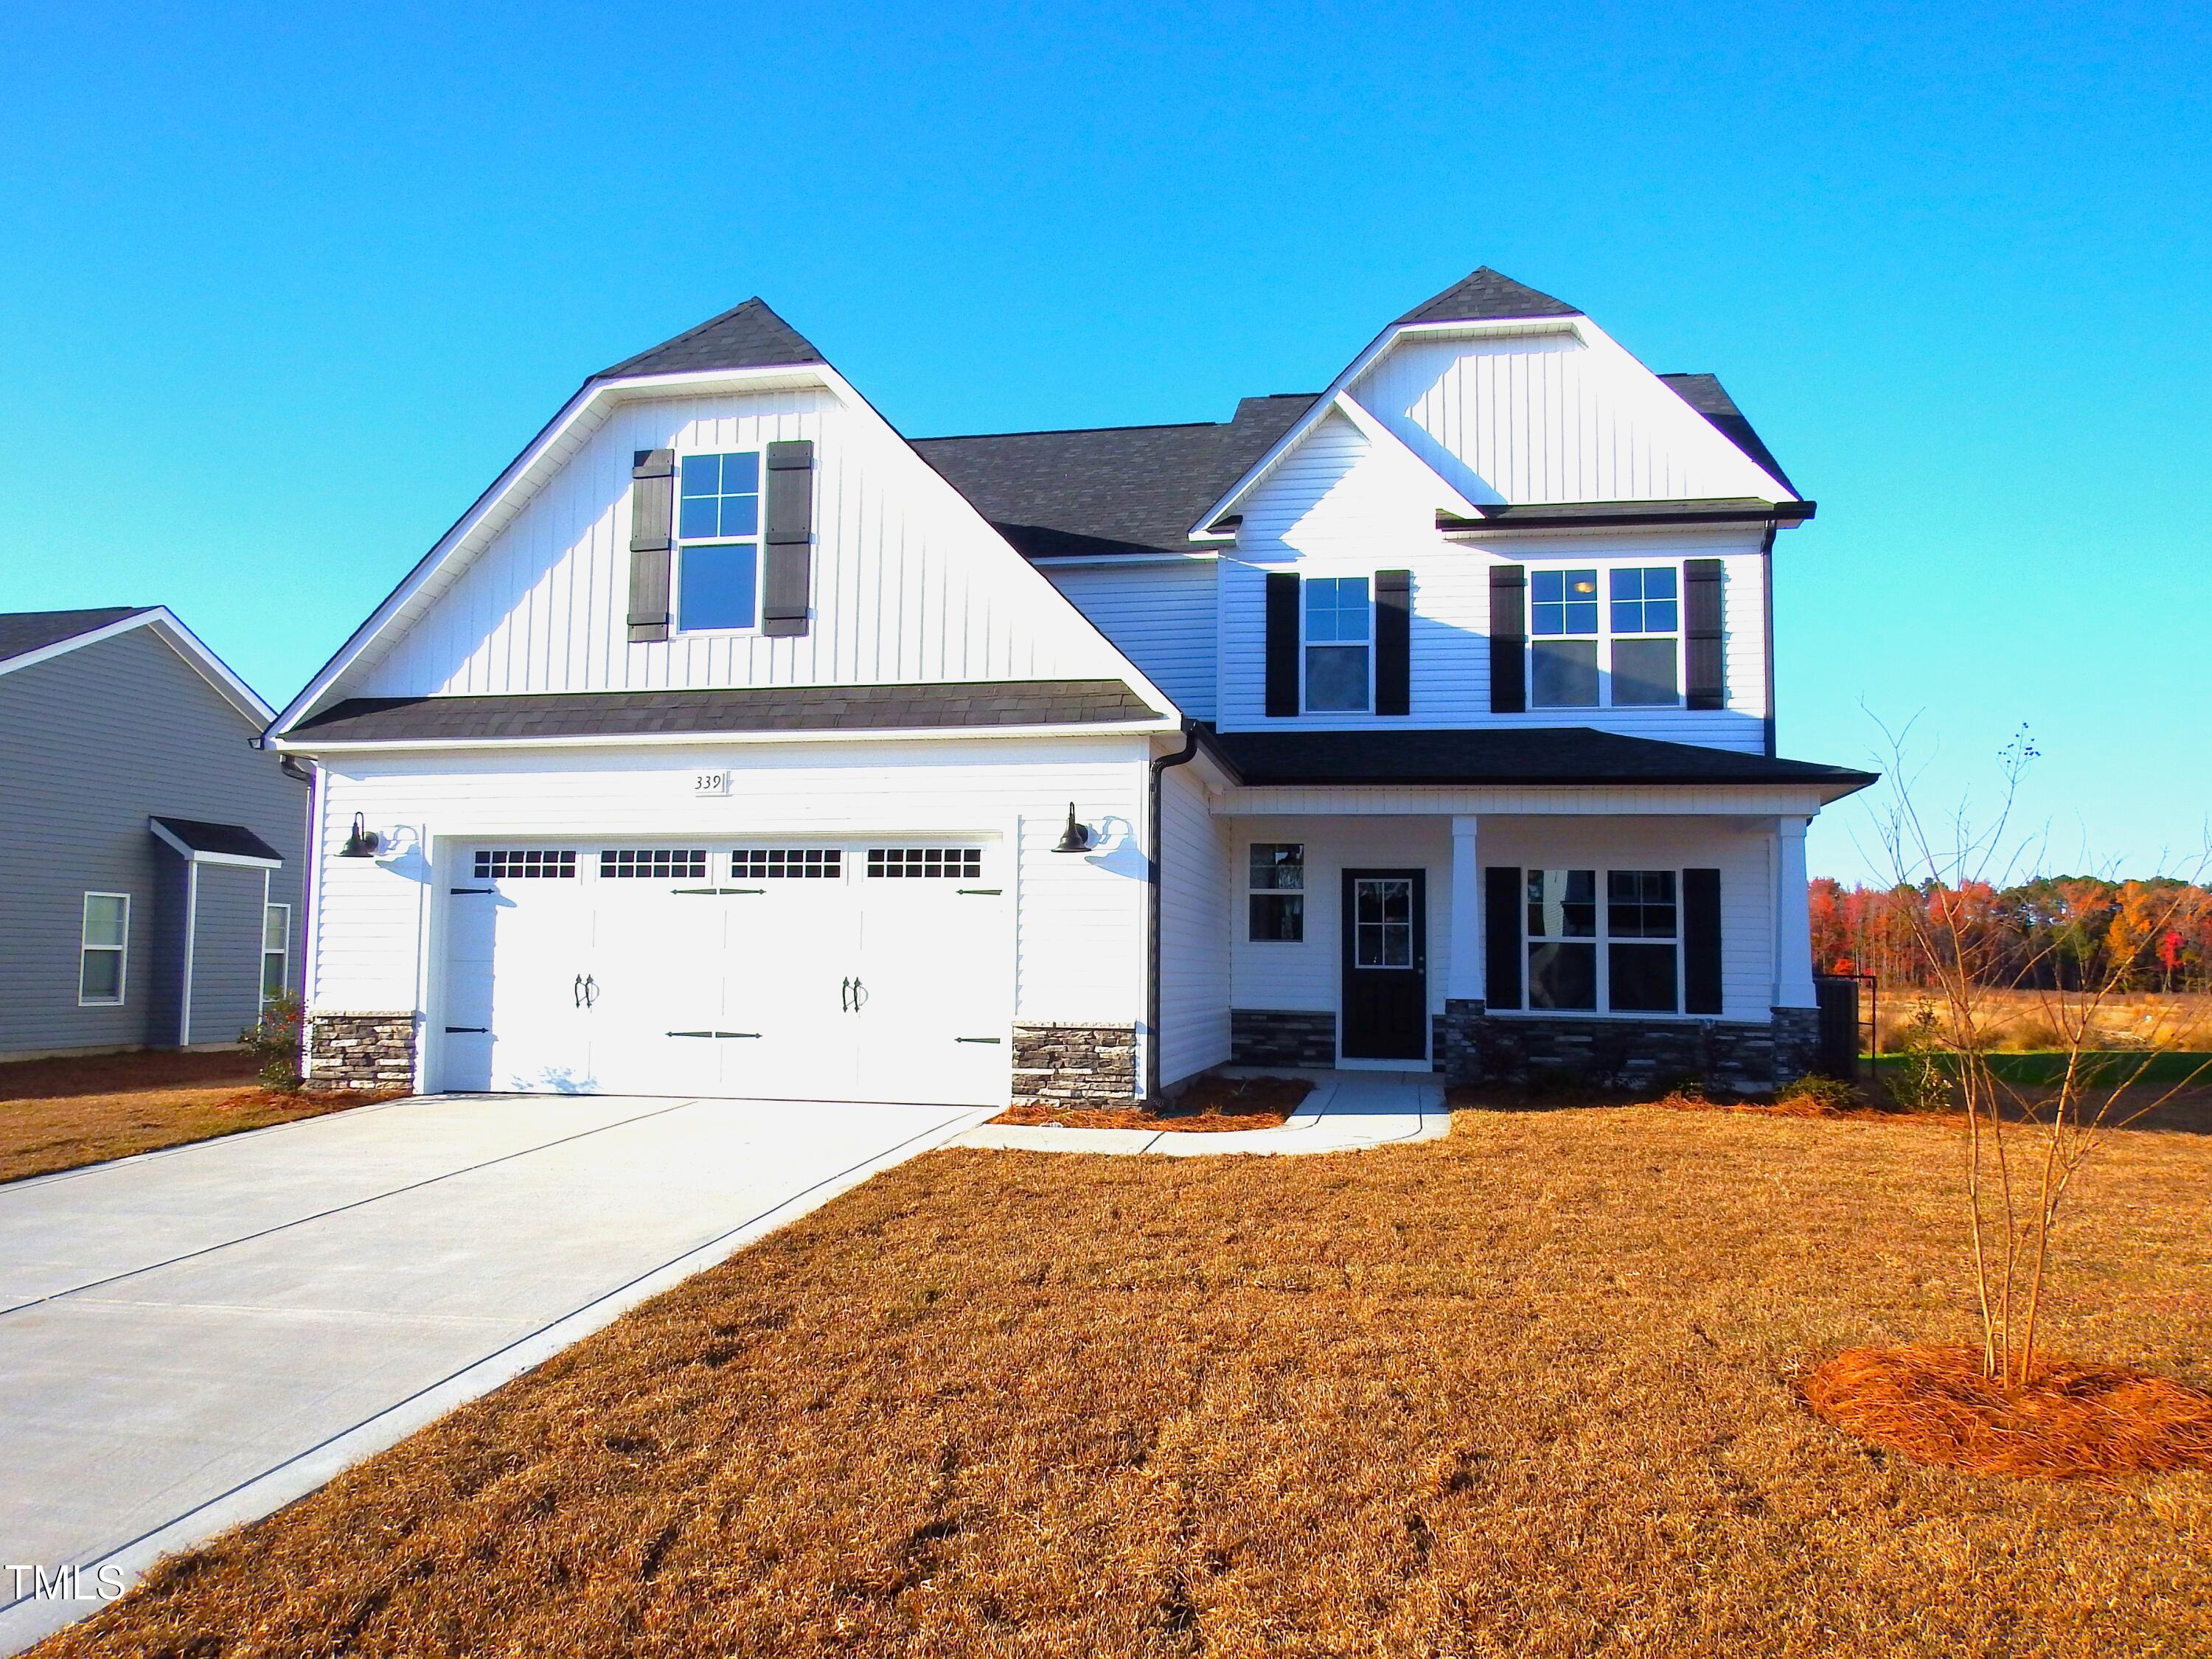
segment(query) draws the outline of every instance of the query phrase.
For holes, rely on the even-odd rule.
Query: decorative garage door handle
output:
[[[580,973],[574,979],[572,988],[572,995],[574,1006],[580,1008],[584,1006],[583,977]]]
[[[860,980],[856,977],[849,977],[841,981],[841,1009],[849,1012],[858,1012],[867,995]]]
[[[575,977],[573,986],[573,997],[575,1006],[588,1009],[595,1005],[598,992],[595,977],[589,975],[580,975]]]

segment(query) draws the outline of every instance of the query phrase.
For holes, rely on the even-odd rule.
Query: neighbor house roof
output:
[[[241,825],[157,815],[149,819],[149,826],[161,839],[186,857],[282,865],[282,854],[252,830]]]
[[[0,661],[60,643],[149,611],[153,607],[121,607],[0,614]]]
[[[599,373],[594,380],[698,371],[770,367],[825,362],[822,354],[757,296]]]
[[[1187,531],[1193,518],[1249,468],[1312,404],[1316,393],[1292,393],[1243,398],[1230,422],[981,434],[913,441],[915,448],[1021,552],[1031,557],[1191,551]]]
[[[1875,781],[1877,775],[1846,768],[1635,737],[1581,727],[1507,727],[1472,730],[1362,731],[1334,732],[1218,732],[1202,727],[1204,743],[1248,786],[1286,785],[1542,786],[1547,785],[1808,785],[1845,794]]]
[[[1578,308],[1544,294],[1487,266],[1482,266],[1398,319],[1397,325],[1582,315]]]
[[[1117,679],[726,689],[677,691],[461,696],[348,699],[293,728],[287,739],[307,750],[331,743],[440,743],[499,740],[1048,726],[1145,722],[1162,716]]]

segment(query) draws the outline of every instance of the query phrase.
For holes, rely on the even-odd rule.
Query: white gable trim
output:
[[[1351,396],[1349,389],[1371,365],[1401,340],[1460,337],[1482,339],[1567,334],[1588,347],[1626,359],[1675,401],[1713,440],[1723,445],[1772,489],[1768,499],[1788,502],[1802,499],[1755,463],[1588,317],[1578,314],[1568,317],[1395,325],[1382,332],[1340,373],[1316,402],[1230,489],[1201,515],[1188,533],[1192,541],[1218,540],[1224,532],[1215,527],[1221,519],[1237,511],[1251,495],[1332,411],[1346,413],[1364,432],[1388,430]],[[1392,434],[1389,441],[1411,457],[1457,498],[1460,494]],[[1479,511],[1470,510],[1462,516],[1480,518]]]
[[[97,644],[142,628],[150,627],[246,720],[263,727],[274,717],[270,708],[165,606],[156,606],[0,662],[1,676]]]
[[[1352,423],[1373,450],[1416,471],[1416,475],[1431,482],[1437,493],[1437,505],[1456,516],[1474,520],[1481,516],[1480,509],[1348,392],[1339,392],[1331,401],[1334,407]]]
[[[1069,599],[1026,559],[837,372],[824,362],[595,380],[586,382],[443,536],[269,726],[272,739],[289,731],[358,663],[439,579],[482,550],[623,403],[651,398],[807,387],[825,388],[860,420],[903,450],[914,464],[916,487],[939,491],[939,501],[966,521],[981,544],[999,549],[1011,566],[1007,580],[1036,583],[1041,601],[1058,607],[1071,625],[1080,625],[1112,657],[1115,673],[1153,705],[1179,714],[1176,705]]]

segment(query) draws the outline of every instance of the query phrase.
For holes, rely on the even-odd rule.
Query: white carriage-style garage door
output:
[[[445,972],[436,1000],[440,1086],[450,1091],[542,1091],[991,1104],[1008,1098],[1012,952],[994,842],[946,839],[927,842],[611,844],[504,844],[463,848],[447,882]]]

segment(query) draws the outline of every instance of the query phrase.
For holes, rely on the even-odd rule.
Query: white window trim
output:
[[[1528,713],[1556,713],[1592,708],[1629,712],[1682,710],[1686,707],[1686,603],[1683,559],[1620,558],[1595,563],[1564,560],[1528,567],[1525,703]],[[1612,624],[1611,575],[1615,569],[1672,568],[1675,574],[1677,625],[1671,634],[1653,632],[1614,632]],[[1599,626],[1596,635],[1538,635],[1534,628],[1534,575],[1539,572],[1594,568],[1597,574]],[[1613,701],[1613,650],[1615,639],[1632,641],[1669,638],[1674,638],[1675,698],[1672,703],[1617,703]],[[1544,642],[1590,641],[1596,644],[1599,700],[1595,704],[1549,704],[1538,702],[1535,696],[1536,647]]]
[[[1325,717],[1374,716],[1376,698],[1376,572],[1358,570],[1339,573],[1325,572],[1299,573],[1298,608],[1299,645],[1298,654],[1300,715],[1318,715]],[[1368,636],[1364,641],[1310,641],[1307,637],[1308,611],[1306,602],[1306,583],[1316,580],[1364,580],[1367,584]],[[1358,643],[1367,653],[1367,680],[1365,704],[1358,709],[1320,709],[1310,707],[1307,687],[1307,671],[1309,646],[1326,647]]]
[[[670,598],[671,634],[702,637],[753,637],[762,634],[764,606],[765,547],[768,476],[765,443],[754,451],[743,448],[701,448],[674,453],[674,488],[672,503]],[[687,539],[681,535],[683,463],[687,457],[719,456],[756,453],[759,463],[758,524],[756,534],[750,538],[704,537]],[[754,550],[754,622],[742,628],[691,628],[684,623],[682,605],[684,560],[690,548],[747,547]]]
[[[291,960],[290,941],[292,906],[288,902],[269,902],[264,901],[264,933],[262,958],[264,1003],[270,995],[265,990],[267,959],[273,955],[282,957],[283,965],[276,994],[287,994],[291,989],[290,972]],[[268,944],[268,923],[270,914],[282,911],[283,918],[280,945],[273,950]]]
[[[79,1006],[112,1007],[126,1006],[128,988],[128,961],[132,899],[131,893],[86,890],[81,904],[80,948],[77,979],[77,1001]],[[119,955],[117,994],[112,998],[88,998],[83,992],[84,955],[95,949],[104,951],[115,949]],[[90,901],[95,898],[112,898],[123,901],[122,945],[118,947],[89,945],[88,936]]]
[[[1309,943],[1307,927],[1310,919],[1309,905],[1301,904],[1299,938],[1294,940],[1253,936],[1250,899],[1259,896],[1281,896],[1293,892],[1304,901],[1312,889],[1307,878],[1310,867],[1308,854],[1310,842],[1291,842],[1278,840],[1256,840],[1246,842],[1242,850],[1243,887],[1247,902],[1243,908],[1243,945],[1295,949]],[[1253,885],[1252,852],[1260,846],[1293,846],[1298,848],[1302,885],[1299,889],[1262,888]]]
[[[1539,939],[1528,932],[1526,877],[1531,871],[1552,866],[1523,866],[1514,922],[1519,937],[1522,993],[1520,1008],[1498,1011],[1529,1018],[1701,1022],[1724,1016],[1686,1013],[1682,1006],[1686,992],[1682,917],[1684,869],[1680,866],[1648,864],[1630,866],[1559,866],[1566,869],[1593,868],[1595,880],[1596,933],[1588,939]],[[1613,943],[1660,945],[1669,941],[1641,938],[1613,939],[1609,927],[1608,878],[1616,872],[1669,871],[1674,878],[1676,919],[1673,945],[1675,955],[1675,1006],[1674,1010],[1616,1010],[1611,1007],[1610,948]],[[1540,1008],[1533,1005],[1528,953],[1532,945],[1543,943],[1590,944],[1595,947],[1596,1007],[1592,1009]]]

